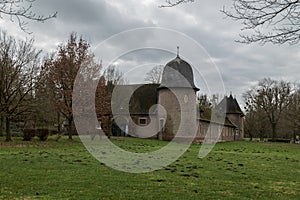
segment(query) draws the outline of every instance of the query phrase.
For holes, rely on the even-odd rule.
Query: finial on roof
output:
[[[179,46],[177,46],[177,57],[179,57]]]

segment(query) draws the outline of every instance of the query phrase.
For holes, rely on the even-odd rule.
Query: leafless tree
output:
[[[124,78],[124,74],[114,65],[109,65],[104,71],[102,76],[105,81],[105,86],[107,93],[111,94],[113,90],[115,85],[123,85],[127,83],[128,81]]]
[[[49,19],[54,18],[57,16],[57,12],[54,13],[47,16],[42,15],[38,15],[32,10],[34,1],[36,0],[1,0],[0,3],[0,18],[3,18],[4,16],[8,16],[11,21],[13,22],[16,20],[20,28],[24,31],[28,33],[30,33],[27,28],[28,22],[28,20],[34,21],[43,22]]]
[[[282,44],[286,43],[291,44],[297,44],[300,39],[300,0],[232,0],[232,7],[228,9],[224,7],[221,11],[227,16],[233,20],[240,21],[243,25],[242,31],[247,33],[245,34],[240,34],[241,39],[236,41],[248,44],[257,42],[261,44],[269,43],[278,44]],[[172,7],[184,3],[194,2],[194,0],[166,0],[165,4],[159,7]]]
[[[166,0],[165,3],[165,4],[159,6],[163,8],[164,7],[172,7],[176,6],[180,4],[193,2],[196,0]]]
[[[202,106],[211,108],[212,106],[211,98],[210,100],[206,94],[199,94],[198,96],[197,94],[197,99],[198,103]]]
[[[290,103],[287,110],[285,117],[286,119],[286,123],[284,123],[292,128],[293,137],[295,142],[297,132],[299,135],[300,127],[300,114],[299,116],[300,110],[300,90],[299,86],[295,86],[292,94],[290,97]]]
[[[52,93],[50,97],[56,109],[67,121],[67,130],[69,139],[72,139],[72,135],[76,132],[73,119],[74,119],[73,114],[72,107],[73,101],[72,97],[74,85],[75,80],[78,73],[80,72],[82,79],[90,79],[90,77],[84,76],[90,74],[96,75],[100,70],[100,66],[94,60],[94,54],[89,51],[89,44],[82,38],[78,38],[76,34],[72,33],[67,43],[59,46],[58,52],[52,57],[46,60],[43,66],[44,67],[42,72],[47,80],[47,87]],[[81,66],[86,66],[82,68]]]
[[[246,110],[258,111],[263,110],[265,115],[268,120],[272,130],[272,140],[275,141],[277,134],[277,129],[278,123],[283,113],[287,108],[290,102],[289,100],[291,93],[291,87],[290,83],[282,81],[278,81],[270,79],[271,78],[267,78],[260,81],[257,87],[254,88],[245,93],[244,97],[246,101]]]
[[[104,80],[105,78],[106,84],[112,83],[113,85],[117,85],[117,84],[121,85],[126,83],[127,82],[124,77],[124,74],[114,65],[110,65],[104,70],[103,75]]]
[[[149,83],[153,83],[157,84],[161,83],[162,75],[164,67],[163,65],[157,65],[148,72],[147,73],[145,79],[145,81]]]
[[[31,116],[28,116],[34,120],[34,126],[36,126],[42,128],[49,128],[54,126],[54,125],[58,127],[60,133],[61,121],[59,116],[58,118],[58,113],[55,106],[53,105],[51,97],[51,89],[47,87],[47,85],[46,81],[43,76],[44,74],[40,73],[39,76],[39,83],[36,85],[35,90],[35,99],[34,103],[33,112]],[[29,127],[27,128],[31,128],[33,127]]]
[[[300,0],[233,0],[233,5],[231,11],[225,8],[221,11],[229,17],[235,20],[243,22],[243,31],[253,31],[249,34],[241,34],[241,38],[240,42],[250,44],[248,43],[258,42],[262,44],[269,42],[275,44],[281,44],[285,43],[294,44],[298,43],[300,39]]]
[[[31,111],[32,100],[34,96],[34,87],[38,81],[36,78],[38,74],[39,70],[39,57],[40,51],[37,51],[33,46],[33,40],[23,41],[16,41],[13,37],[9,36],[4,32],[0,32],[0,113],[2,120],[4,117],[6,124],[6,140],[11,141],[10,121],[23,114]]]
[[[270,124],[269,126],[268,120],[264,111],[260,108],[253,109],[249,105],[246,109],[245,123],[244,126],[246,137],[249,137],[251,139],[259,137],[261,141],[262,139],[268,137],[268,133],[270,129]]]

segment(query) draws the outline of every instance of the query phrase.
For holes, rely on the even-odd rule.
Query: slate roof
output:
[[[157,104],[158,98],[157,87],[158,89],[159,84],[147,84],[138,88],[133,94],[133,95],[130,100],[130,113],[133,114],[144,114],[144,113],[148,114],[149,110],[153,105]],[[153,110],[150,114],[154,114],[156,111]]]
[[[158,102],[158,91],[157,91],[160,86],[159,84],[146,84],[142,85],[140,84],[134,84],[132,85],[120,85],[116,86],[114,91],[115,95],[112,101],[112,105],[116,110],[116,114],[120,114],[120,115],[128,113],[128,108],[130,115],[149,115],[147,114],[153,115],[158,112],[155,110],[150,110],[151,107]],[[220,124],[224,122],[224,126],[236,127],[226,116],[225,121],[220,114],[220,117],[216,112],[212,117],[212,109],[208,107],[198,104],[198,108],[199,110],[197,118],[198,120],[210,123],[210,122]],[[242,112],[236,100],[231,96],[223,99],[217,107],[222,107],[226,101],[229,105],[228,109],[229,107],[228,113],[230,110],[231,114],[234,111],[240,114]],[[125,105],[127,105],[128,100],[129,102],[129,108]],[[132,94],[129,100],[128,98],[130,93]],[[240,110],[240,112],[237,111]]]
[[[209,107],[198,104],[199,111],[197,119],[201,121],[202,121],[210,123],[222,124],[226,126],[233,127],[237,127],[226,117],[225,116],[225,121],[221,114],[218,117],[218,113],[215,113],[213,117],[212,114],[212,109]]]
[[[134,84],[132,85],[119,85],[115,87],[114,94],[115,95],[117,95],[112,98],[112,106],[115,110],[117,115],[118,114],[123,114],[128,113],[128,108],[131,115],[142,115],[155,114],[156,112],[155,110],[151,110],[149,114],[149,109],[155,104],[157,104],[157,89],[159,85],[160,84]],[[127,94],[131,94],[132,93],[131,97]],[[128,106],[128,100],[129,102],[129,109]]]
[[[173,87],[191,87],[195,90],[198,91],[199,89],[195,86],[194,81],[193,71],[192,68],[189,63],[177,56],[176,58],[167,63],[165,67],[164,68],[162,76],[162,82],[160,87],[158,88]]]
[[[229,97],[225,96],[222,100],[217,106],[216,108],[220,110],[225,110],[226,112],[226,114],[237,114],[244,115],[244,114],[241,109],[235,97],[234,99],[233,96],[232,97],[231,93]]]

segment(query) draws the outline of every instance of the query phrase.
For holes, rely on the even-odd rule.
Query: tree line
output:
[[[100,77],[100,79],[95,97],[96,105],[95,109],[98,116],[102,115],[110,112],[109,98],[115,84],[123,79],[123,74],[114,66],[110,66],[103,71],[101,62],[96,60],[94,55],[90,50],[90,46],[87,41],[80,37],[75,33],[70,34],[68,41],[59,45],[56,51],[44,57],[41,56],[41,50],[35,49],[33,39],[24,41],[15,39],[4,31],[0,31],[0,135],[6,134],[6,141],[12,141],[12,133],[10,128],[12,123],[16,125],[21,129],[29,128],[34,129],[40,127],[47,128],[56,126],[58,133],[66,132],[71,140],[73,135],[77,133],[74,126],[72,108],[72,95],[74,82],[77,74],[81,66],[85,65],[90,74]],[[81,73],[86,73],[82,70]]]
[[[291,83],[287,81],[280,81],[268,78],[266,78],[259,81],[259,83],[244,94],[246,116],[245,117],[245,133],[247,137],[254,138],[270,138],[274,141],[279,138],[291,139],[295,140],[298,135],[299,138],[300,128],[300,89],[299,85]]]
[[[31,39],[25,41],[16,39],[2,31],[0,34],[0,135],[3,135],[5,130],[7,142],[12,139],[12,134],[10,128],[12,123],[17,124],[21,129],[56,126],[58,133],[65,131],[68,135],[69,139],[72,139],[72,135],[76,134],[76,130],[74,126],[72,108],[72,96],[74,81],[79,70],[82,65],[88,66],[89,74],[100,77],[100,79],[95,97],[95,109],[99,118],[104,115],[111,113],[110,106],[110,99],[114,86],[118,83],[125,83],[123,75],[115,66],[111,66],[103,71],[101,61],[96,60],[94,54],[90,51],[90,47],[87,41],[80,37],[75,33],[70,34],[68,41],[60,44],[55,52],[43,57],[41,55],[41,50],[34,48],[34,41]],[[298,114],[300,110],[300,86],[286,81],[281,81],[265,78],[244,94],[245,106],[245,133],[247,137],[271,138],[275,140],[278,138],[296,138],[300,131],[300,117]],[[156,83],[160,81],[162,70],[162,66],[157,66],[147,74],[147,81]],[[85,73],[84,70],[80,73]]]

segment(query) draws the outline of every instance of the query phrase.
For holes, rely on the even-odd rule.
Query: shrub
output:
[[[49,130],[49,134],[51,135],[55,135],[59,134],[58,130],[52,129],[53,130]]]
[[[39,138],[41,142],[42,141],[46,141],[49,135],[49,130],[48,129],[44,129],[40,128],[42,129],[37,129],[36,134]]]
[[[35,135],[35,129],[31,129],[27,128],[29,129],[24,129],[23,132],[23,140],[26,141],[31,141],[31,140]]]
[[[23,136],[23,132],[21,131],[12,131],[12,136],[15,137],[22,137]]]

